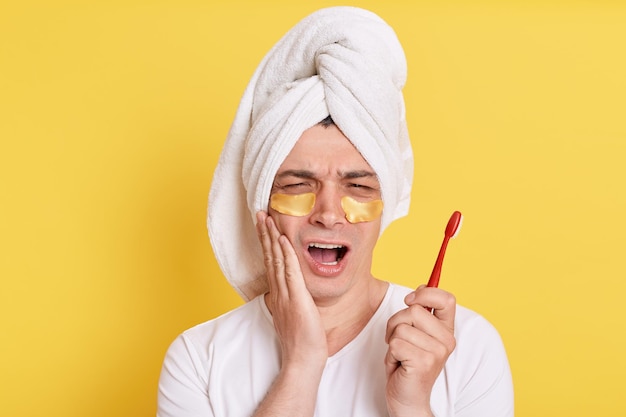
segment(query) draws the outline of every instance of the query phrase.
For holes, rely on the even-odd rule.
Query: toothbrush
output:
[[[447,246],[450,239],[456,237],[460,229],[463,217],[459,211],[455,211],[451,216],[448,222],[445,230],[444,237],[436,262],[427,285],[427,287],[438,287],[440,276],[444,257]]]

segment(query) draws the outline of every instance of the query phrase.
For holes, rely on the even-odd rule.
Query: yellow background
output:
[[[213,170],[242,91],[261,57],[286,30],[311,11],[336,2],[244,1],[76,1],[38,2],[25,0],[0,5],[0,332],[0,413],[4,416],[154,416],[157,379],[165,349],[178,333],[242,303],[224,281],[213,258],[205,227],[206,200]],[[424,282],[431,270],[449,213],[458,209],[466,214],[463,228],[448,250],[441,286],[455,293],[460,303],[479,311],[497,326],[507,347],[515,383],[517,416],[625,416],[624,387],[626,372],[624,324],[626,176],[626,7],[623,2],[432,1],[346,1],[378,12],[396,29],[408,56],[409,79],[405,92],[416,161],[414,198],[410,216],[392,225],[377,248],[376,275],[412,286]]]

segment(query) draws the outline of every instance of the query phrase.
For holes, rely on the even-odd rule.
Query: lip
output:
[[[340,275],[345,269],[351,253],[350,245],[345,242],[327,240],[323,239],[313,239],[306,242],[303,248],[304,257],[308,264],[311,271],[318,276],[332,278]],[[346,248],[346,251],[342,258],[334,265],[329,265],[318,262],[311,256],[308,249],[310,244],[315,244],[313,243],[328,245],[340,245]]]

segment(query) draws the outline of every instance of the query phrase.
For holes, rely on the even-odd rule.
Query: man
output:
[[[416,291],[374,278],[371,273],[373,250],[379,235],[390,222],[407,213],[412,175],[412,156],[406,128],[401,90],[406,72],[403,53],[392,30],[377,15],[355,8],[330,8],[312,14],[291,30],[263,60],[245,93],[215,174],[209,205],[209,230],[215,254],[228,280],[249,302],[243,306],[183,333],[171,346],[164,362],[159,388],[159,416],[451,416],[500,417],[513,415],[512,387],[507,358],[497,332],[480,316],[456,304],[454,296],[440,289],[419,287]]]

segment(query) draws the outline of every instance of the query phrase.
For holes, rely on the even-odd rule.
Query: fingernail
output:
[[[405,298],[405,303],[408,303],[406,304],[413,302],[415,299],[415,294],[414,292],[410,292]]]

